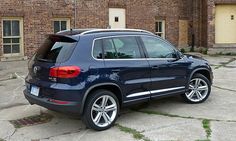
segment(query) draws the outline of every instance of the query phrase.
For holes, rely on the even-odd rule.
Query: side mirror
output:
[[[180,51],[176,51],[176,57],[178,60],[182,58],[183,56],[183,55]]]

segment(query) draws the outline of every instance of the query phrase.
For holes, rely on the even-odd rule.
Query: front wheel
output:
[[[110,128],[115,122],[117,118],[119,111],[119,103],[117,98],[112,92],[105,90],[99,90],[92,93],[91,93],[86,103],[83,116],[82,118],[87,127],[92,129],[100,131],[103,130]]]
[[[191,79],[189,83],[189,87],[188,91],[184,94],[182,95],[185,101],[189,103],[201,103],[205,101],[209,96],[211,91],[211,86],[210,82],[206,77],[201,74],[195,74]]]

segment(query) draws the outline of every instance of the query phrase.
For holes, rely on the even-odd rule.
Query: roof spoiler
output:
[[[55,42],[77,42],[78,40],[77,39],[72,37],[72,36],[63,35],[55,34],[49,34],[47,35],[46,36],[46,37]]]

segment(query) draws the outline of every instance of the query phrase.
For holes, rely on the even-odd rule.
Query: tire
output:
[[[184,94],[182,96],[185,101],[192,104],[202,103],[202,102],[206,101],[209,96],[211,92],[211,85],[210,81],[203,75],[198,73],[196,74],[194,74],[190,81],[188,85],[189,87],[188,91]]]
[[[112,92],[105,90],[99,90],[92,92],[89,96],[86,102],[85,108],[82,117],[83,122],[85,123],[87,127],[95,130],[100,131],[105,130],[113,126],[118,116],[119,111],[120,107],[119,102],[117,98]],[[101,104],[104,102],[106,104]]]

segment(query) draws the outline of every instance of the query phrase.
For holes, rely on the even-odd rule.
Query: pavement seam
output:
[[[189,119],[202,120],[206,120],[220,122],[236,122],[236,120],[224,120],[214,119],[200,118],[188,116],[187,118],[187,116],[183,116],[170,114],[153,111],[147,110],[135,110],[135,112],[138,112],[148,114],[158,115],[162,116],[171,117],[180,118]]]
[[[85,128],[80,128],[78,130],[74,131],[66,132],[59,134],[47,137],[46,138],[34,139],[32,140],[43,140],[47,139],[47,140],[54,137],[60,137],[58,136],[68,135],[81,132],[82,130],[83,129]]]
[[[223,63],[219,65],[214,68],[215,70],[220,68],[223,67],[224,67],[228,64],[235,61],[236,59],[236,58],[232,58],[226,62],[223,62]]]
[[[234,90],[226,88],[221,87],[214,85],[211,86],[219,89],[230,91],[232,92],[236,92],[236,90]]]
[[[6,136],[3,140],[4,140],[4,141],[8,139],[9,140],[10,140],[12,136],[16,133],[17,129],[15,127],[14,130],[11,135]],[[0,139],[0,141],[1,141],[1,140]]]
[[[16,77],[21,79],[21,80],[25,81],[24,77],[17,74],[19,73],[16,72],[14,73]]]

